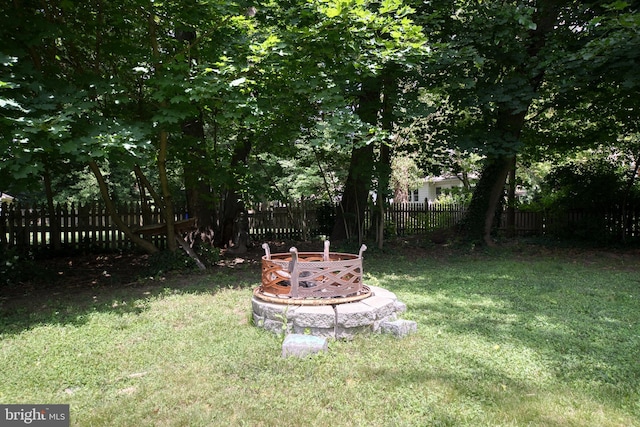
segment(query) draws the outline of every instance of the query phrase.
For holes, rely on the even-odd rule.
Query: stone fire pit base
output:
[[[399,320],[397,314],[406,311],[406,305],[398,300],[395,294],[382,288],[370,286],[372,293],[370,297],[359,301],[333,305],[294,305],[270,303],[255,297],[252,298],[253,320],[255,325],[277,334],[302,334],[339,339],[348,339],[358,334],[379,332],[388,333],[401,337],[416,330],[416,323],[411,321]]]

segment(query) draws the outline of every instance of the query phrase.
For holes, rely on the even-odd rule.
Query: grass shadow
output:
[[[636,362],[640,356],[640,313],[637,308],[640,291],[637,280],[640,264],[621,263],[617,266],[605,261],[539,256],[527,259],[510,258],[505,262],[504,252],[443,260],[434,267],[428,259],[405,262],[395,260],[390,273],[378,260],[369,272],[381,286],[395,292],[408,306],[407,316],[436,336],[441,333],[454,342],[458,341],[464,354],[480,354],[482,358],[489,357],[493,347],[515,349],[538,358],[540,364],[556,381],[589,384],[605,394],[626,395],[628,400],[639,394],[636,384],[640,383],[640,366]]]
[[[214,294],[222,289],[237,288],[250,288],[258,285],[260,274],[259,266],[254,263],[239,264],[227,263],[210,269],[205,272],[169,273],[159,277],[144,277],[124,283],[118,282],[117,276],[105,283],[98,285],[90,281],[76,286],[51,286],[44,288],[34,288],[27,292],[2,300],[0,307],[0,336],[12,336],[39,325],[67,325],[80,326],[86,323],[89,313],[110,313],[118,315],[139,314],[147,309],[148,301],[170,295],[181,294]]]

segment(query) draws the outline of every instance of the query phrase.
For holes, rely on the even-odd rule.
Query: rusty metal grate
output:
[[[358,254],[337,253],[329,251],[330,241],[325,241],[323,252],[299,252],[295,247],[291,248],[289,253],[281,253],[271,254],[268,244],[262,244],[266,254],[262,257],[262,285],[253,293],[258,297],[273,302],[292,304],[331,304],[359,300],[370,296],[370,291],[362,282],[362,255],[367,246],[362,245]]]

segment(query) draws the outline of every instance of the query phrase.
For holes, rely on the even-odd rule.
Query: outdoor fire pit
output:
[[[265,254],[262,258],[262,284],[254,289],[252,303],[254,325],[278,334],[298,334],[347,339],[361,333],[380,332],[403,336],[417,329],[415,322],[400,320],[396,314],[406,310],[406,305],[398,300],[395,294],[385,289],[363,284],[363,256],[366,246],[362,245],[358,254],[329,252],[330,243],[326,240],[323,252],[300,252],[293,246],[288,253],[271,253],[269,246],[263,243]]]
[[[306,305],[327,305],[355,301],[369,297],[371,293],[370,289],[362,283],[362,255],[367,246],[362,245],[358,254],[353,254],[329,252],[330,242],[325,240],[324,247],[324,252],[299,252],[295,247],[291,248],[289,253],[278,253],[272,254],[267,243],[262,246],[266,253],[262,258],[262,284],[254,292],[255,296],[266,301],[283,304]]]

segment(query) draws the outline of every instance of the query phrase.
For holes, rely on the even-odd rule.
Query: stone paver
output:
[[[380,331],[383,333],[388,333],[400,338],[417,331],[417,324],[415,321],[411,321],[400,319],[393,321],[382,322],[380,325]]]
[[[319,337],[311,335],[293,334],[288,334],[285,339],[282,346],[282,357],[296,356],[297,357],[304,357],[309,355],[328,351],[328,342],[327,338]]]

